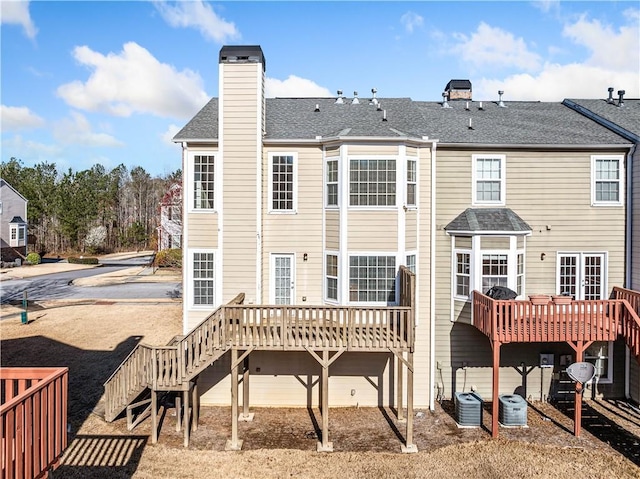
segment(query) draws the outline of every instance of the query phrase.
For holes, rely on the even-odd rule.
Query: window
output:
[[[585,350],[584,358],[585,360],[594,364],[596,372],[595,380],[599,383],[613,383],[613,341],[609,342],[595,342]]]
[[[376,302],[395,303],[395,295],[396,261],[395,256],[350,256],[349,271],[350,301],[355,302]]]
[[[524,294],[524,270],[525,272],[524,264],[525,266],[524,259],[524,254],[520,253],[517,256],[517,263],[516,286],[516,291],[519,297]]]
[[[413,273],[416,274],[416,256],[415,254],[411,254],[406,256],[406,265],[409,270]]]
[[[416,165],[416,160],[407,160],[407,191],[406,206],[416,206],[417,202],[416,182],[417,180]]]
[[[455,295],[458,296],[468,297],[470,293],[470,281],[471,277],[470,272],[470,266],[471,254],[468,252],[457,252],[456,257],[455,291]]]
[[[482,254],[482,291],[483,293],[487,291],[493,286],[499,285],[500,286],[508,287],[508,254]]]
[[[594,156],[592,159],[592,204],[597,205],[621,205],[621,167],[622,161],[620,156],[610,156],[598,157]]]
[[[295,159],[293,155],[287,154],[272,154],[270,163],[272,179],[271,186],[271,211],[295,211],[295,199],[294,195],[295,189]]]
[[[25,245],[26,230],[26,226],[21,224],[10,224],[10,246],[14,247],[23,246]]]
[[[327,160],[326,179],[327,189],[326,206],[338,206],[338,160]]]
[[[21,226],[19,226],[18,229],[18,241],[24,241],[25,237],[25,228]]]
[[[215,254],[212,252],[193,252],[193,304],[197,306],[202,305],[214,305],[214,289],[215,267]]]
[[[395,206],[396,202],[396,160],[392,159],[350,159],[350,206]]]
[[[326,299],[336,301],[338,300],[338,256],[334,254],[326,254]]]
[[[12,226],[11,229],[11,240],[17,240],[17,227]]]
[[[473,156],[474,164],[473,200],[474,204],[496,204],[500,205],[505,203],[505,192],[504,156],[500,155],[488,157],[475,155]]]
[[[194,155],[194,184],[193,209],[214,209],[214,156],[210,155]]]

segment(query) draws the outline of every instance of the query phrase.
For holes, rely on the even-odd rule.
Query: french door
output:
[[[280,304],[289,305],[294,304],[295,294],[295,267],[294,254],[271,254],[271,277],[270,300],[271,304]]]
[[[559,253],[557,270],[558,274],[557,281],[557,294],[567,294],[578,300],[593,300],[606,299],[606,253]]]

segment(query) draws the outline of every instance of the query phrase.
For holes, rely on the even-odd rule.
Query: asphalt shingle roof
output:
[[[640,99],[625,99],[623,107],[619,107],[617,99],[612,103],[608,103],[607,100],[601,99],[596,100],[592,99],[568,99],[563,102],[577,111],[587,115],[591,114],[601,119],[616,125],[624,130],[628,138],[636,142],[640,142]]]
[[[468,110],[466,101],[449,101],[450,108],[443,108],[441,102],[428,102],[414,101],[409,98],[378,98],[381,110],[367,98],[360,98],[360,104],[352,104],[352,99],[345,99],[344,104],[336,104],[335,98],[267,98],[266,103],[266,139],[307,139],[340,137],[387,137],[392,138],[409,137],[439,140],[441,145],[453,144],[514,145],[623,145],[631,142],[559,102],[505,102],[506,108],[499,107],[497,102],[484,102],[470,101]],[[218,101],[214,98],[174,137],[174,141],[218,140]],[[386,110],[386,121],[383,121],[383,110]]]
[[[514,212],[508,208],[468,208],[459,215],[445,227],[445,231],[454,232],[515,232],[526,233],[531,232],[531,227]]]

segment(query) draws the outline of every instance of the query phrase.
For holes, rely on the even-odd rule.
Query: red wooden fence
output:
[[[2,474],[2,479],[28,479],[45,477],[49,469],[56,466],[67,444],[68,368],[0,368],[0,423],[0,442]]]

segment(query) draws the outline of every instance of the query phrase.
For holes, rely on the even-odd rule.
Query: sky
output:
[[[123,164],[129,168],[140,166],[154,176],[165,176],[181,168],[181,148],[170,140],[212,97],[218,97],[218,54],[223,45],[261,45],[266,59],[266,93],[268,97],[335,96],[337,90],[367,98],[376,87],[378,97],[409,97],[415,100],[440,101],[445,85],[452,79],[471,79],[474,100],[497,100],[497,90],[504,90],[503,100],[561,101],[565,98],[607,98],[607,87],[626,91],[626,98],[640,98],[640,1],[481,1],[341,2],[279,1],[274,2],[132,1],[26,1],[0,0],[0,88],[1,162],[16,157],[27,167],[44,162],[55,164],[59,172],[84,170],[101,163],[107,170]]]

